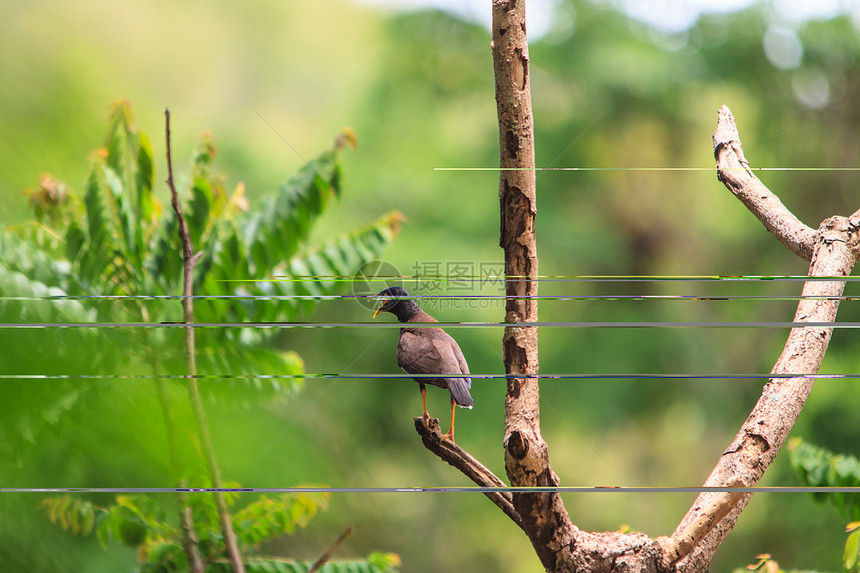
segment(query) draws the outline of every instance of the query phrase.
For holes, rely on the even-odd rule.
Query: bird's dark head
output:
[[[409,294],[403,287],[390,287],[378,293],[377,297],[381,301],[381,305],[377,308],[373,316],[374,318],[381,312],[389,312],[395,315],[400,322],[406,322],[413,315],[420,310],[417,304],[409,298]]]

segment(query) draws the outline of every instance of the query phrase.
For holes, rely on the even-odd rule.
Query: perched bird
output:
[[[472,409],[473,400],[469,392],[471,385],[471,378],[459,376],[470,374],[467,363],[456,341],[439,327],[413,327],[405,326],[401,329],[397,349],[397,361],[399,366],[409,374],[439,374],[439,378],[413,378],[419,384],[423,408],[423,417],[426,423],[429,419],[426,404],[426,384],[449,389],[451,397],[451,428],[442,438],[454,441],[454,421],[455,405]],[[378,294],[383,301],[374,314],[374,319],[381,312],[389,312],[395,315],[401,323],[436,323],[435,319],[421,309],[414,301],[410,300],[408,292],[400,287],[389,287]]]

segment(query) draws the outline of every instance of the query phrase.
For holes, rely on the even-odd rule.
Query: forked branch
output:
[[[808,276],[822,279],[806,281],[794,319],[794,323],[833,324],[846,282],[839,279],[850,274],[860,255],[858,228],[859,211],[849,218],[836,216],[826,219],[815,232],[802,223],[753,175],[743,155],[736,125],[729,109],[723,105],[719,112],[718,128],[714,135],[714,148],[720,180],[762,221],[771,233],[796,254],[810,261]],[[769,379],[757,404],[733,441],[725,451],[704,486],[728,487],[730,483],[752,488],[757,484],[785,441],[810,393],[833,332],[833,326],[804,326],[800,324],[791,330],[783,350],[771,372],[775,377]],[[705,569],[716,549],[734,525],[752,494],[747,493],[740,497],[702,492],[671,538],[680,559],[676,571],[691,572]],[[722,519],[709,521],[709,531],[691,549],[686,534],[709,513],[726,515]]]

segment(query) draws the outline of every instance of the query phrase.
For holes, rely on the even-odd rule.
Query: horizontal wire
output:
[[[573,379],[577,380],[598,379],[649,379],[690,380],[735,379],[739,380],[754,379],[788,379],[801,378],[824,379],[860,379],[860,373],[820,374],[772,374],[768,373],[756,374],[662,374],[622,373],[508,374],[423,374],[367,373],[342,374],[336,373],[276,374],[225,374],[198,374],[193,376],[178,374],[111,374],[105,375],[83,374],[0,374],[0,379],[19,380],[86,379],[102,380],[125,379],[177,379],[182,380],[190,378],[201,379],[387,379],[433,379],[442,376],[475,379]]]
[[[510,327],[515,328],[538,327],[594,328],[760,328],[834,328],[847,329],[860,328],[860,322],[787,322],[783,321],[751,322],[730,321],[726,322],[672,322],[650,321],[616,321],[614,322],[437,322],[429,323],[417,322],[409,323],[409,328],[468,327]],[[217,322],[207,323],[161,322],[157,323],[143,322],[114,323],[106,322],[83,323],[79,322],[57,323],[0,323],[0,328],[18,329],[71,328],[210,328],[325,328],[357,327],[365,328],[403,328],[402,323],[396,322],[285,322],[271,321],[269,322]]]
[[[274,488],[133,488],[78,487],[74,488],[0,488],[0,494],[5,493],[174,493],[197,492],[219,492],[298,493],[482,493],[604,493],[608,492],[621,493],[695,493],[718,492],[767,493],[860,493],[860,487],[767,486],[749,487],[643,487],[637,486],[525,487],[433,487],[296,487]]]
[[[625,295],[621,294],[603,295],[500,295],[417,295],[398,298],[405,299],[428,300],[490,300],[494,299],[505,300],[573,300],[577,301],[590,300],[611,301],[634,300],[669,300],[714,301],[746,300],[769,301],[824,300],[858,301],[860,296],[818,295],[639,295]],[[378,295],[249,295],[239,295],[58,295],[36,296],[0,296],[1,301],[94,300],[179,300],[187,298],[199,300],[219,300],[223,299],[254,300],[379,300]]]
[[[532,282],[614,282],[675,281],[816,281],[860,281],[860,277],[834,276],[811,277],[804,275],[628,275],[480,275],[454,274],[456,275],[375,275],[370,277],[351,275],[290,275],[276,276],[270,279],[218,279],[218,282],[235,282],[244,283],[267,282],[300,282],[310,279],[326,279],[332,282],[385,282],[391,280],[398,280],[415,282],[422,281],[449,281],[463,282],[479,280],[521,282],[525,280]],[[465,263],[461,261],[446,261],[446,264],[458,264],[469,266],[476,263]],[[501,266],[503,263],[493,263]]]
[[[747,166],[734,168],[710,166],[712,167],[435,167],[433,171],[559,171],[811,171],[815,172],[822,171],[834,171],[849,172],[860,171],[860,167],[755,167]]]

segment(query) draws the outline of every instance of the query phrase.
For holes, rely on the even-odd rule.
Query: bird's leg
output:
[[[451,423],[450,430],[444,435],[442,437],[443,441],[445,439],[450,440],[453,444],[454,440],[454,423],[455,407],[456,403],[453,397],[451,399]]]
[[[420,391],[422,400],[423,412],[423,419],[426,425],[429,421],[429,416],[426,405],[426,386],[422,384],[420,386]]]

